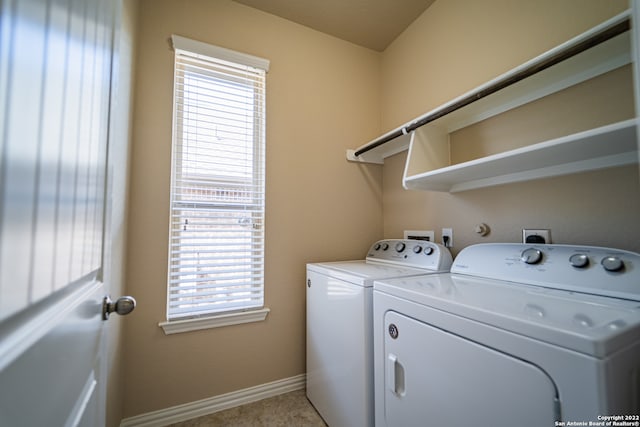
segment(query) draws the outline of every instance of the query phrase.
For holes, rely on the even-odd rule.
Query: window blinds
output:
[[[174,119],[171,194],[171,213],[167,315],[169,320],[263,307],[264,235],[264,220],[265,74],[269,64],[264,60],[173,35],[175,51],[174,96]]]

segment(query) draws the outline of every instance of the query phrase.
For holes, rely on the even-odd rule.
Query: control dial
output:
[[[612,272],[616,272],[621,270],[625,267],[623,262],[619,257],[615,256],[609,256],[602,259],[601,263],[605,270]]]
[[[418,254],[422,251],[422,247],[418,245],[417,245],[413,247],[413,252],[417,254]]]
[[[405,243],[401,242],[398,242],[395,246],[395,250],[400,253],[404,251],[406,247]]]
[[[388,250],[389,246],[388,243],[383,243],[382,246],[382,250],[384,251]]]
[[[538,264],[542,259],[542,253],[540,250],[533,248],[529,248],[524,250],[521,254],[521,260],[527,264]]]
[[[588,266],[589,264],[589,259],[587,255],[583,254],[573,254],[569,259],[569,261],[570,265],[576,268],[584,268]]]
[[[426,247],[425,247],[423,252],[424,252],[425,255],[431,255],[434,251],[434,249],[432,247],[428,246]]]

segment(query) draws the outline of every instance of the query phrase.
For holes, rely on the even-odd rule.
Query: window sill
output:
[[[262,308],[262,309],[243,312],[216,315],[211,317],[190,319],[160,322],[159,325],[164,331],[166,335],[193,331],[220,327],[261,321],[265,320],[270,310],[269,308]]]

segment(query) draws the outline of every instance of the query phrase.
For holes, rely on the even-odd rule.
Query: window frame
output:
[[[172,105],[173,113],[172,153],[171,166],[171,189],[169,239],[168,246],[169,258],[167,264],[168,270],[166,288],[167,301],[166,310],[166,321],[158,323],[166,334],[260,321],[265,319],[270,310],[264,306],[265,289],[264,284],[264,234],[261,238],[261,306],[242,307],[201,314],[197,312],[180,316],[176,314],[170,315],[170,307],[172,291],[171,279],[172,275],[172,261],[171,257],[174,228],[173,229],[174,208],[186,202],[175,201],[174,196],[177,168],[184,168],[185,164],[176,158],[176,149],[180,143],[177,138],[184,121],[179,117],[179,107],[183,106],[177,99],[176,75],[174,74],[173,101]],[[219,60],[263,70],[265,75],[269,68],[269,61],[265,59],[175,35],[171,37],[175,52],[174,67],[176,74],[179,55],[184,55],[200,60]],[[261,117],[253,119],[254,135],[258,135],[259,141],[253,140],[253,162],[258,171],[252,173],[251,185],[253,189],[257,185],[262,195],[261,202],[261,219],[264,221],[265,195],[265,141],[266,121],[265,116],[266,102],[261,99],[262,107],[258,113]],[[192,209],[196,212],[198,203],[194,203]],[[259,229],[264,233],[264,222]],[[229,75],[227,81],[233,82],[233,78]],[[252,233],[250,237],[252,242],[256,235]],[[255,198],[256,189],[250,195]],[[266,88],[262,87],[262,97]],[[249,214],[255,217],[255,212]]]

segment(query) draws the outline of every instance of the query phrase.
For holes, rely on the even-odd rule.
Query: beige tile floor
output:
[[[306,393],[303,389],[256,402],[222,411],[209,415],[171,425],[170,427],[326,427],[325,423],[306,398]]]

